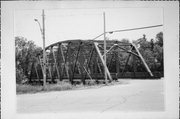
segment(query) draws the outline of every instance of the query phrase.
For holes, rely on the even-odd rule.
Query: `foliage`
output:
[[[160,46],[161,47],[163,47],[163,32],[159,32],[156,36],[157,42],[156,40],[156,44]]]
[[[135,43],[144,59],[151,70],[152,71],[163,71],[163,34],[164,33],[160,32],[156,35],[156,40],[152,39],[151,40],[147,40],[146,36],[144,33],[143,37],[133,41],[133,43]],[[134,70],[138,72],[142,72],[145,71],[145,67],[143,66],[141,61],[136,57],[135,56],[131,56],[130,58],[127,66],[126,69],[127,72],[133,72]],[[129,54],[121,52],[123,53],[119,53],[118,56],[120,62],[119,63],[119,70],[121,73],[124,68],[125,63],[128,57],[128,55]],[[116,57],[113,57],[111,65],[109,68],[110,70],[110,72],[117,72],[115,66],[116,68]],[[129,40],[127,39],[122,39],[121,42],[129,43]],[[127,50],[131,50],[129,49],[126,47]]]
[[[148,41],[144,38],[141,38],[140,46],[139,50],[145,60],[152,71],[163,71],[163,34],[164,33],[160,32],[156,35],[156,40],[150,39],[152,40]]]
[[[124,38],[120,41],[124,43],[129,43],[129,40]]]
[[[39,92],[43,90],[43,87],[41,86],[35,86],[29,85],[25,84],[27,85],[17,84],[16,87],[16,91],[18,94],[29,93],[34,93]]]
[[[66,82],[58,82],[57,84],[53,84],[47,85],[47,90],[50,91],[56,91],[69,90],[73,88],[71,84]]]
[[[27,80],[27,78],[28,78],[30,74],[31,68],[32,63],[36,61],[36,57],[42,50],[41,48],[36,46],[33,41],[28,41],[26,38],[22,37],[15,37],[15,45],[16,51],[15,49],[16,59],[16,77],[17,75],[16,79],[17,83],[23,83],[21,82]]]
[[[16,83],[20,84],[21,83],[27,81],[27,79],[23,72],[22,67],[21,69],[17,69],[16,67]]]
[[[39,92],[44,91],[43,88],[43,86],[36,85],[32,86],[34,85],[22,84],[24,85],[20,84],[17,84],[16,87],[16,91],[18,94],[31,93],[35,93]],[[70,83],[64,82],[59,82],[56,84],[48,84],[46,88],[46,91],[57,91],[68,90],[73,89],[73,87]]]

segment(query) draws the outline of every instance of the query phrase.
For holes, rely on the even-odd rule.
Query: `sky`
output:
[[[50,45],[50,44],[65,40],[80,39],[84,40],[88,39],[92,39],[99,35],[103,33],[104,29],[103,24],[103,12],[105,12],[106,19],[106,31],[111,31],[116,30],[136,28],[156,25],[163,24],[163,9],[159,8],[114,8],[96,9],[98,8],[92,9],[72,9],[68,8],[68,9],[62,8],[64,9],[45,9],[45,26],[46,46]],[[38,19],[42,27],[42,10],[33,10],[16,10],[14,14],[14,36],[22,36],[30,40],[34,41],[36,45],[42,47],[43,42],[42,41],[42,36],[40,31],[39,26],[33,19]],[[147,34],[146,35],[147,40],[154,39],[157,33],[163,31],[163,27],[157,27],[155,28],[145,29],[133,31],[129,31],[110,34],[106,34],[107,37],[111,39],[121,39],[125,38],[131,41],[143,37],[143,34]],[[103,40],[103,36],[98,38]]]

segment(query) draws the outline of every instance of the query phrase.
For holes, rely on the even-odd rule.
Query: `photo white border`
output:
[[[30,119],[34,118],[43,119],[75,118],[79,119],[80,118],[106,118],[135,119],[178,119],[179,117],[178,112],[179,114],[179,2],[177,1],[144,1],[42,1],[1,1],[1,63],[1,98],[1,115],[2,119]],[[50,113],[28,114],[20,114],[16,113],[16,98],[15,65],[15,53],[14,30],[14,11],[22,9],[51,9],[70,8],[69,4],[73,5],[73,8],[99,8],[103,9],[108,8],[137,8],[141,7],[146,8],[163,8],[164,18],[164,32],[163,30],[164,38],[164,63],[165,97],[165,104],[166,110],[163,112],[130,112],[108,113],[96,113],[92,112],[84,113]]]

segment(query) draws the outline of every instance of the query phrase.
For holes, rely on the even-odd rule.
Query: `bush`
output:
[[[22,93],[34,93],[39,92],[43,90],[43,87],[41,86],[37,86],[25,85],[21,85],[17,84],[16,87],[16,92],[21,94]]]
[[[57,91],[68,90],[72,89],[72,85],[70,83],[64,82],[58,82],[57,84],[53,84],[47,85],[47,90],[50,91]]]
[[[89,86],[92,86],[96,84],[95,80],[90,80],[88,83]]]
[[[22,70],[21,69],[17,69],[16,67],[16,83],[19,84],[20,84],[27,81],[27,79]]]

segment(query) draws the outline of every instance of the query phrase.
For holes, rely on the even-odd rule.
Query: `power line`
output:
[[[135,30],[144,29],[157,27],[164,26],[162,25],[153,25],[155,26],[150,26],[137,28],[127,29],[121,30],[109,31],[112,32],[119,32],[128,31]]]
[[[106,33],[110,33],[111,34],[115,32],[121,32],[128,31],[137,30],[151,28],[164,26],[161,24],[160,25],[156,25],[143,27],[135,28],[129,29],[117,30],[105,32]],[[103,35],[105,33],[103,33],[94,38],[91,40],[94,40]]]

